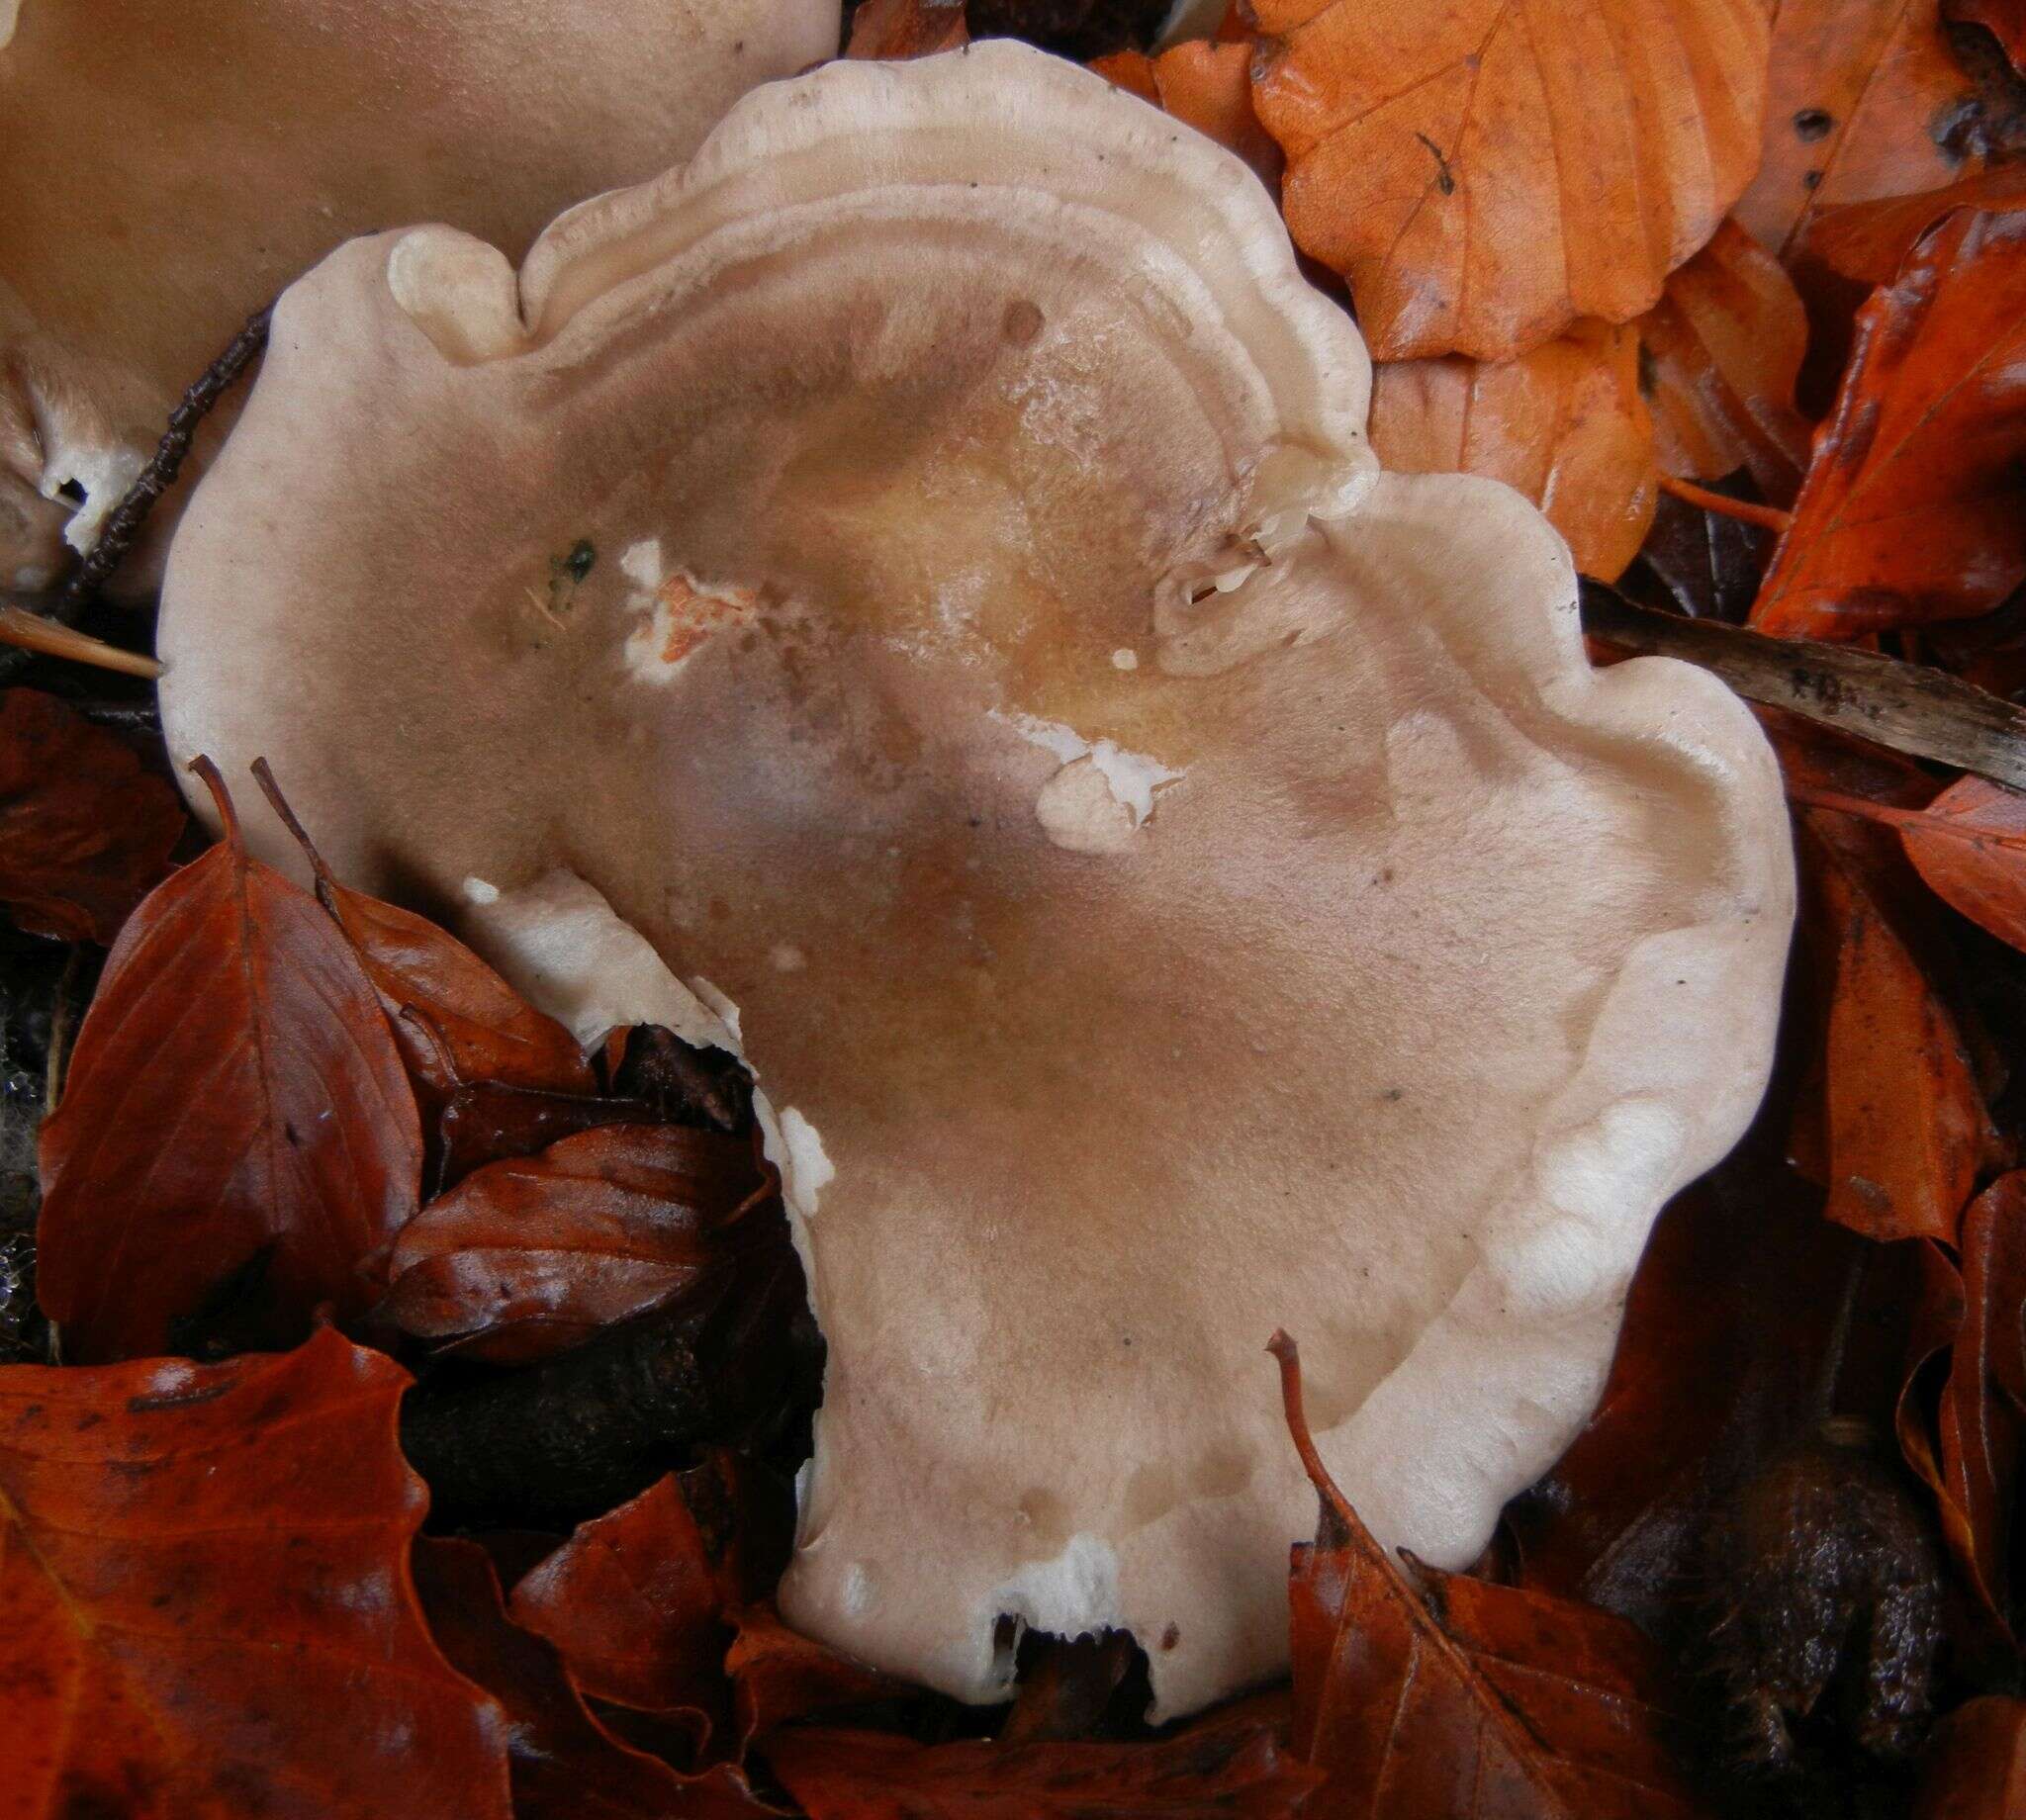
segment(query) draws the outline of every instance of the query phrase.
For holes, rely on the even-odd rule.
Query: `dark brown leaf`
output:
[[[619,1508],[588,1523],[516,1585],[509,1602],[515,1622],[555,1645],[574,1684],[585,1693],[643,1713],[692,1712],[714,1719],[724,1704],[722,1666],[728,1637],[722,1588],[700,1532],[674,1477],[666,1477]]]
[[[612,1125],[561,1139],[534,1157],[496,1162],[478,1170],[430,1205],[403,1230],[393,1251],[391,1290],[380,1312],[403,1330],[426,1339],[458,1339],[460,1352],[499,1363],[524,1363],[565,1351],[604,1325],[670,1303],[728,1266],[719,1231],[772,1189],[745,1138],[673,1126]]]
[[[210,772],[227,838],[157,889],[123,929],[74,1048],[65,1094],[41,1136],[40,1296],[73,1358],[93,1360],[165,1351],[172,1322],[194,1314],[210,1290],[264,1255],[261,1305],[272,1311],[274,1338],[294,1338],[323,1304],[344,1316],[364,1311],[383,1289],[387,1246],[416,1209],[421,1148],[414,1100],[377,996],[343,935],[311,895],[246,854],[223,786]]]
[[[438,1115],[435,1190],[440,1195],[486,1164],[529,1156],[570,1136],[616,1125],[657,1123],[657,1109],[644,1100],[550,1091],[482,1080],[456,1088]]]
[[[981,1741],[926,1746],[880,1732],[792,1727],[773,1733],[761,1749],[769,1767],[813,1820],[1294,1820],[1318,1779],[1286,1747],[1285,1721],[1271,1702],[1245,1702],[1156,1741],[1125,1744],[1056,1743],[1006,1747]]]
[[[1989,1696],[1970,1701],[1941,1724],[1930,1748],[1925,1775],[1912,1810],[1912,1820],[2013,1820],[2026,1809],[2026,1699]]]
[[[1303,1417],[1299,1367],[1292,1340],[1275,1335],[1291,1431],[1323,1504],[1318,1540],[1294,1549],[1290,1590],[1297,1752],[1329,1776],[1317,1800],[1331,1816],[1407,1820],[1437,1814],[1457,1820],[1609,1820],[1699,1812],[1666,1743],[1684,1724],[1671,1705],[1658,1653],[1632,1626],[1602,1611],[1538,1593],[1440,1574],[1413,1579],[1379,1546],[1324,1469]]]
[[[172,783],[144,770],[138,756],[115,734],[96,727],[53,698],[31,688],[13,688],[0,695],[0,900],[22,928],[32,933],[110,945],[139,900],[163,878],[188,818]]]
[[[409,1575],[408,1551],[427,1499],[395,1446],[396,1409],[408,1377],[394,1363],[324,1330],[292,1353],[205,1367],[156,1360],[95,1369],[15,1367],[0,1371],[0,1806],[14,1820],[244,1820],[247,1815],[398,1815],[411,1820],[506,1820],[507,1720],[494,1701],[451,1669],[429,1638]]]
[[[415,1545],[414,1575],[431,1630],[454,1668],[499,1699],[511,1725],[510,1770],[515,1820],[672,1820],[676,1816],[776,1812],[750,1794],[740,1803],[741,1785],[719,1774],[706,1790],[657,1758],[622,1743],[599,1725],[568,1679],[553,1647],[508,1620],[492,1561],[479,1543],[455,1538],[422,1537]]]

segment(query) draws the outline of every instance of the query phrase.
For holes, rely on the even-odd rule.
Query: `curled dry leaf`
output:
[[[1097,59],[1090,67],[1119,86],[1134,93],[1236,152],[1272,188],[1277,186],[1285,163],[1279,146],[1260,124],[1253,102],[1250,78],[1251,46],[1248,41],[1223,42],[1190,39],[1154,56],[1133,49]]]
[[[459,1351],[499,1363],[525,1363],[569,1349],[599,1328],[668,1303],[711,1279],[728,1265],[720,1230],[771,1189],[745,1138],[673,1126],[609,1125],[564,1138],[533,1157],[498,1161],[473,1172],[410,1223],[394,1245],[391,1290],[380,1311],[403,1330],[427,1339],[460,1339]]]
[[[187,819],[174,785],[146,771],[134,750],[114,734],[95,726],[48,694],[18,687],[0,694],[0,901],[22,929],[70,941],[113,942],[135,905],[163,878]]]
[[[788,1628],[770,1602],[748,1606],[734,1614],[736,1633],[723,1665],[734,1685],[739,1729],[738,1750],[741,1757],[755,1738],[792,1721],[907,1695],[910,1686]]]
[[[1967,774],[1927,804],[1924,812],[1901,812],[1891,817],[1908,857],[1930,887],[1950,905],[2010,945],[2026,951],[2026,794]]]
[[[1986,1139],[1986,1115],[1961,1030],[1886,908],[1886,882],[1816,810],[1802,818],[1813,832],[1800,846],[1815,890],[1809,916],[1814,938],[1837,956],[1826,1040],[1826,1117],[1830,1179],[1826,1216],[1877,1241],[1928,1237],[1954,1244],[1961,1213],[1974,1187]]]
[[[1657,1651],[1632,1625],[1594,1608],[1535,1592],[1419,1569],[1414,1579],[1383,1551],[1322,1466],[1303,1416],[1299,1366],[1293,1342],[1275,1335],[1291,1431],[1322,1501],[1318,1539],[1294,1549],[1290,1588],[1297,1752],[1329,1776],[1317,1801],[1331,1815],[1410,1820],[1436,1813],[1457,1820],[1630,1820],[1700,1812],[1673,1760],[1672,1739],[1686,1730]]]
[[[969,42],[965,0],[862,0],[851,16],[850,36],[845,54],[855,58],[895,59],[925,55],[960,47]]]
[[[761,1748],[769,1767],[812,1820],[1295,1820],[1320,1778],[1288,1750],[1284,1701],[1270,1697],[1242,1703],[1154,1741],[1128,1743],[1044,1743],[1010,1746],[978,1741],[926,1746],[880,1732],[792,1727],[773,1734]]]
[[[1892,283],[1876,293],[1859,314],[1855,347],[1831,415],[1817,434],[1814,460],[1768,572],[1752,623],[1777,635],[1837,639],[1988,611],[2026,579],[2026,512],[2022,512],[2019,467],[2026,450],[2026,215],[1964,209],[1919,243]]]
[[[1284,202],[1289,228],[1302,249],[1348,277],[1373,355],[1384,360],[1455,352],[1505,360],[1558,334],[1580,316],[1623,323],[1654,305],[1668,273],[1703,245],[1749,180],[1757,158],[1769,27],[1760,0],[1609,0],[1579,8],[1523,8],[1483,0],[1432,10],[1409,0],[1253,0],[1257,26],[1269,39],[1254,69],[1258,116],[1289,157]]]
[[[493,1700],[451,1669],[429,1639],[408,1572],[408,1551],[428,1500],[395,1445],[396,1409],[408,1376],[388,1359],[325,1330],[292,1353],[203,1367],[162,1360],[93,1369],[15,1367],[0,1372],[0,1754],[6,1765],[4,1811],[23,1820],[101,1814],[129,1820],[238,1820],[247,1814],[398,1814],[419,1820],[507,1820],[506,1720]]]
[[[264,1257],[263,1296],[281,1340],[298,1336],[314,1312],[327,1303],[341,1316],[363,1312],[382,1290],[387,1245],[416,1210],[421,1155],[417,1109],[377,996],[344,936],[310,894],[247,855],[228,796],[207,766],[226,839],[154,891],[122,930],[74,1048],[63,1100],[41,1132],[40,1297],[72,1357],[87,1361],[166,1351],[172,1322],[193,1314],[216,1285]]]
[[[1998,1623],[2009,1626],[2020,1464],[2026,1449],[2026,1172],[2000,1176],[1965,1213],[1961,1232],[1960,1277],[1949,1285],[1957,1294],[1929,1299],[1954,1303],[1951,1361],[1940,1401],[1936,1447],[1905,1431],[1917,1412],[1902,1403],[1900,1425],[1908,1457],[1937,1494],[1944,1535],[1969,1584]],[[1931,1269],[1954,1277],[1946,1261],[1937,1258]]]
[[[712,1719],[723,1706],[722,1666],[727,1638],[722,1588],[698,1526],[675,1478],[669,1475],[614,1511],[579,1526],[572,1538],[524,1577],[514,1589],[509,1605],[515,1622],[556,1646],[573,1684],[584,1693],[638,1711],[697,1713]]]
[[[511,1724],[509,1765],[515,1820],[715,1820],[716,1815],[775,1813],[722,1772],[706,1784],[680,1774],[667,1764],[614,1738],[591,1713],[548,1643],[513,1624],[507,1617],[494,1565],[480,1544],[460,1538],[420,1537],[415,1544],[414,1577],[431,1631],[453,1668],[498,1699]]]
[[[1784,269],[1733,221],[1725,221],[1705,247],[1671,276],[1660,301],[1639,325],[1652,379],[1647,393],[1660,464],[1669,474],[1711,482],[1746,467],[1766,500],[1784,503],[1794,499],[1809,459],[1809,428],[1793,401],[1809,334],[1804,307]]]
[[[1489,363],[1458,356],[1387,363],[1375,370],[1369,434],[1385,467],[1412,472],[1465,471],[1504,481],[1537,502],[1570,545],[1579,571],[1606,580],[1615,579],[1637,554],[1655,514],[1653,425],[1638,386],[1639,335],[1633,329],[1588,322],[1515,360]]]
[[[1969,1701],[1940,1725],[1929,1750],[1924,1777],[1912,1810],[1912,1820],[2008,1820],[2026,1810],[2026,1700],[1992,1695]]]
[[[1940,187],[1958,175],[1958,161],[1937,142],[1937,133],[1972,87],[1952,58],[1938,25],[1937,0],[1782,0],[1773,30],[1762,157],[1755,177],[1736,207],[1737,219],[1754,237],[1792,268],[1802,259],[1820,213],[1835,206]]]

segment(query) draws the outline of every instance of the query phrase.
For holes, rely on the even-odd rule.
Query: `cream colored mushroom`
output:
[[[1791,857],[1776,770],[1749,714],[1709,677],[1665,660],[1588,667],[1565,547],[1517,493],[1466,477],[1381,474],[1363,440],[1369,365],[1349,318],[1304,284],[1271,200],[1240,161],[1076,67],[997,43],[905,65],[838,64],[743,101],[683,170],[564,215],[521,267],[440,228],[355,241],[288,292],[258,390],[178,535],[162,620],[165,728],[178,758],[207,750],[234,776],[263,752],[343,875],[445,912],[480,905],[479,939],[581,1023],[694,1003],[673,976],[645,985],[634,930],[743,1046],[762,1087],[831,1362],[783,1608],[815,1635],[970,1701],[1006,1693],[1012,1630],[1128,1627],[1148,1649],[1159,1712],[1186,1711],[1286,1664],[1285,1550],[1314,1520],[1262,1345],[1277,1324],[1300,1333],[1323,1453],[1381,1537],[1457,1566],[1580,1425],[1603,1381],[1628,1279],[1657,1207],[1732,1143],[1762,1094],[1792,908]]]
[[[68,537],[82,549],[155,445],[170,408],[254,308],[347,236],[419,219],[447,220],[518,254],[551,215],[589,193],[651,175],[690,153],[738,94],[836,52],[837,0],[0,0],[0,585],[45,586],[60,568],[69,487],[85,496]]]

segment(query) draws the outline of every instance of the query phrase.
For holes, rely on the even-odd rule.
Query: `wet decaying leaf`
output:
[[[769,1602],[744,1607],[732,1616],[737,1632],[723,1664],[733,1684],[739,1727],[738,1749],[742,1756],[756,1737],[796,1720],[905,1698],[911,1691],[907,1684],[844,1656],[788,1628]]]
[[[1667,493],[1657,500],[1654,522],[1636,562],[1620,585],[1627,596],[1689,616],[1739,626],[1749,613],[1773,539],[1770,531],[1721,513],[1702,509]],[[1714,491],[1735,484],[1727,478]]]
[[[133,748],[48,695],[28,687],[0,691],[0,904],[26,932],[110,945],[135,907],[165,875],[188,817],[172,784],[146,769]]]
[[[764,1814],[776,1811],[743,1792],[739,1780],[722,1773],[704,1784],[615,1738],[598,1722],[571,1682],[552,1646],[509,1620],[492,1562],[479,1544],[459,1538],[423,1537],[416,1544],[414,1575],[431,1630],[453,1668],[498,1699],[511,1725],[509,1766],[515,1820],[667,1820],[667,1816]]]
[[[1913,1808],[1913,1820],[2006,1820],[2026,1810],[2026,1700],[1991,1696],[1971,1700],[1943,1723],[1934,1739],[1923,1782]]]
[[[1583,316],[1623,323],[1654,306],[1667,275],[1705,242],[1755,168],[1768,42],[1767,12],[1754,0],[1611,0],[1577,9],[1520,8],[1475,0],[1433,12],[1409,0],[1253,0],[1252,13],[1266,42],[1255,67],[1256,109],[1289,159],[1282,206],[1297,245],[1347,278],[1375,359],[1462,353],[1490,361],[1511,358],[1558,334]]]
[[[40,1296],[49,1317],[62,1324],[67,1357],[90,1361],[165,1351],[172,1323],[195,1313],[215,1287],[260,1258],[270,1340],[293,1341],[321,1306],[347,1316],[367,1309],[383,1288],[387,1246],[416,1209],[422,1148],[414,1100],[378,998],[342,933],[314,897],[245,853],[222,785],[214,783],[227,838],[158,888],[125,925],[77,1040],[61,1105],[43,1127]]]
[[[1656,497],[1652,423],[1638,384],[1639,335],[1635,330],[1586,322],[1516,359],[1492,364],[1459,356],[1385,363],[1375,371],[1369,432],[1374,450],[1387,467],[1412,472],[1468,471],[1504,481],[1536,501],[1567,540],[1581,573],[1613,580],[1637,554],[1653,517]]]
[[[1826,1039],[1826,1119],[1831,1182],[1826,1216],[1873,1239],[1929,1238],[1952,1243],[1985,1150],[1987,1121],[1963,1032],[1888,911],[1882,880],[1834,821],[1810,810],[1801,849],[1812,885],[1811,933],[1837,956]]]
[[[1807,320],[1801,300],[1781,266],[1734,222],[1726,220],[1705,247],[1670,276],[1660,302],[1639,323],[1658,457],[1667,473],[1709,482],[1745,468],[1765,500],[1784,504],[1794,500],[1809,458],[1809,429],[1794,401],[1807,342]]]
[[[1775,553],[1752,623],[1779,635],[1835,639],[1981,613],[1999,604],[2026,577],[2026,516],[2020,509],[2019,468],[2026,440],[2026,216],[1964,208],[1917,245],[1893,282],[1877,293],[1859,314],[1855,348],[1788,530]]]
[[[493,1700],[447,1666],[428,1636],[408,1572],[407,1553],[427,1500],[395,1446],[395,1408],[408,1377],[391,1361],[325,1330],[286,1357],[250,1356],[213,1367],[158,1361],[89,1369],[13,1366],[0,1374],[0,1805],[23,1820],[241,1820],[252,1813],[398,1814],[423,1820],[506,1820],[507,1720]]]
[[[1702,1811],[1675,1766],[1674,1745],[1687,1729],[1657,1651],[1634,1627],[1604,1612],[1532,1592],[1403,1567],[1382,1550],[1328,1475],[1308,1436],[1294,1342],[1277,1335],[1290,1429],[1318,1491],[1322,1513],[1317,1541],[1294,1550],[1290,1589],[1297,1753],[1329,1776],[1317,1799],[1330,1814],[1403,1820],[1424,1815],[1608,1820],[1611,1816],[1691,1815]]]
[[[405,1331],[431,1340],[456,1339],[464,1356],[520,1364],[562,1352],[608,1325],[666,1305],[731,1267],[721,1230],[772,1191],[748,1138],[673,1126],[609,1125],[562,1139],[535,1156],[495,1162],[470,1174],[412,1221],[397,1239],[390,1268],[392,1287],[379,1313]]]
[[[1286,1745],[1284,1703],[1244,1702],[1157,1741],[1130,1743],[1053,1743],[1013,1746],[976,1742],[924,1746],[885,1732],[793,1727],[775,1733],[759,1748],[769,1767],[812,1820],[1286,1820],[1314,1810],[1304,1804],[1319,1779]]]

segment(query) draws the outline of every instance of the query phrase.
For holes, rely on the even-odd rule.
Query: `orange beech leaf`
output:
[[[1279,1333],[1272,1347],[1281,1363],[1289,1428],[1322,1502],[1318,1538],[1292,1551],[1290,1593],[1297,1753],[1329,1775],[1316,1800],[1321,1811],[1349,1820],[1622,1820],[1702,1812],[1673,1763],[1673,1737],[1686,1731],[1656,1648],[1630,1624],[1601,1611],[1535,1592],[1416,1569],[1414,1578],[1379,1546],[1325,1469],[1306,1427],[1295,1344]]]
[[[40,1297],[72,1357],[87,1361],[167,1351],[172,1323],[197,1312],[209,1292],[240,1269],[257,1269],[277,1340],[294,1339],[322,1304],[345,1316],[365,1311],[383,1289],[387,1246],[416,1209],[421,1153],[416,1106],[379,999],[343,934],[309,893],[246,854],[228,795],[203,760],[225,826],[225,839],[154,891],[122,930],[74,1047],[63,1099],[41,1133]]]
[[[68,940],[111,944],[132,910],[169,870],[169,858],[188,821],[174,784],[146,771],[130,745],[34,688],[12,688],[0,695],[0,902],[24,931]]]
[[[2015,948],[2026,950],[2026,796],[1968,774],[1933,799],[1922,813],[1897,815],[1892,819],[1909,859],[1932,889],[1956,909]]]
[[[1810,241],[1812,252],[1840,275],[1872,287],[1890,283],[1916,242],[1958,208],[1977,208],[1998,213],[2026,208],[2026,165],[2002,165],[1976,172],[1944,188],[1854,204],[1827,211],[1817,218]]]
[[[318,897],[345,931],[383,1003],[411,1074],[436,1109],[467,1082],[488,1081],[583,1096],[596,1092],[597,1079],[574,1036],[558,1022],[534,1010],[488,964],[434,922],[346,887],[334,877],[285,799],[264,759],[253,765],[255,779],[313,866]]]
[[[1437,9],[1407,0],[1253,0],[1254,21],[1266,40],[1253,70],[1258,118],[1286,151],[1285,218],[1299,247],[1347,277],[1375,358],[1396,359],[1459,352],[1490,361],[1511,358],[1558,334],[1583,316],[1623,323],[1654,306],[1667,274],[1704,243],[1749,180],[1757,158],[1769,27],[1761,0],[1603,0],[1582,7],[1515,6],[1504,0],[1465,0]]]
[[[969,41],[964,0],[862,0],[851,16],[850,36],[845,54],[853,58],[903,59],[961,47]]]
[[[1652,423],[1638,388],[1638,332],[1587,322],[1515,360],[1491,364],[1457,356],[1381,364],[1374,375],[1370,427],[1373,450],[1387,467],[1412,472],[1465,471],[1504,481],[1536,501],[1569,543],[1580,571],[1607,581],[1615,579],[1636,555],[1653,519],[1656,499]]]
[[[1652,379],[1648,392],[1660,464],[1671,475],[1711,481],[1747,467],[1765,499],[1782,504],[1794,500],[1809,457],[1809,428],[1793,400],[1809,333],[1804,307],[1784,269],[1733,221],[1724,222],[1706,247],[1671,275],[1660,302],[1639,325]]]
[[[737,1633],[723,1665],[734,1685],[739,1722],[741,1755],[755,1737],[810,1715],[907,1696],[910,1686],[788,1628],[771,1603],[759,1603],[738,1611],[733,1617]]]
[[[1193,40],[1176,45],[1154,57],[1132,49],[1095,59],[1092,69],[1226,146],[1245,160],[1270,188],[1277,188],[1284,161],[1278,145],[1261,126],[1254,108],[1250,78],[1251,44]]]
[[[1060,1742],[1008,1745],[977,1741],[926,1746],[884,1732],[789,1727],[773,1733],[760,1747],[769,1767],[812,1820],[1293,1820],[1300,1814],[1336,1813],[1303,1805],[1320,1778],[1287,1748],[1285,1701],[1268,1696],[1240,1703],[1152,1741],[1125,1743]]]
[[[1941,1722],[1927,1751],[1924,1776],[1912,1808],[1911,1820],[2015,1820],[2026,1808],[2026,1699],[1989,1695],[1971,1700]]]
[[[420,1537],[415,1544],[414,1575],[430,1627],[450,1664],[500,1701],[511,1724],[510,1774],[515,1820],[717,1820],[717,1816],[770,1815],[779,1811],[757,1799],[735,1772],[720,1771],[704,1779],[680,1774],[666,1763],[616,1739],[599,1723],[569,1680],[553,1647],[508,1620],[495,1567],[481,1544],[460,1538]]]
[[[409,1574],[408,1552],[428,1499],[396,1445],[397,1407],[410,1378],[390,1360],[325,1329],[286,1356],[245,1356],[212,1367],[156,1360],[99,1368],[0,1369],[0,1790],[9,1820],[243,1820],[250,1815],[401,1815],[406,1820],[507,1820],[507,1722],[497,1703],[446,1664],[428,1635]]]
[[[499,1161],[474,1171],[411,1222],[396,1242],[391,1264],[392,1287],[379,1312],[403,1330],[428,1339],[459,1339],[459,1352],[501,1363],[526,1363],[564,1351],[602,1326],[661,1306],[714,1282],[730,1264],[722,1230],[772,1189],[746,1138],[674,1126],[608,1125],[561,1139],[536,1156]]]
[[[1935,140],[1934,128],[1974,87],[1954,61],[1939,28],[1936,0],[1781,0],[1773,30],[1762,159],[1735,213],[1748,232],[1792,268],[1802,255],[1819,213],[1837,205],[1936,188],[1960,175],[1960,166]]]
[[[2026,215],[1961,209],[1917,246],[1892,284],[1877,292],[1858,314],[1855,349],[1796,506],[1794,521],[1777,546],[1752,617],[1757,628],[1777,635],[1836,639],[1987,612],[2026,578],[2026,494],[2018,484],[2026,445]]]
[[[723,1706],[722,1665],[728,1635],[719,1579],[693,1515],[672,1475],[607,1514],[579,1526],[573,1536],[517,1583],[509,1602],[514,1621],[557,1648],[573,1683],[582,1692],[640,1712],[693,1712],[712,1719]]]
[[[1875,1240],[1929,1238],[1953,1244],[1986,1143],[1987,1120],[1962,1032],[1880,901],[1879,881],[1810,810],[1803,818],[1813,832],[1800,846],[1809,880],[1811,931],[1836,960],[1826,1039],[1826,1117],[1830,1177],[1826,1216]]]

